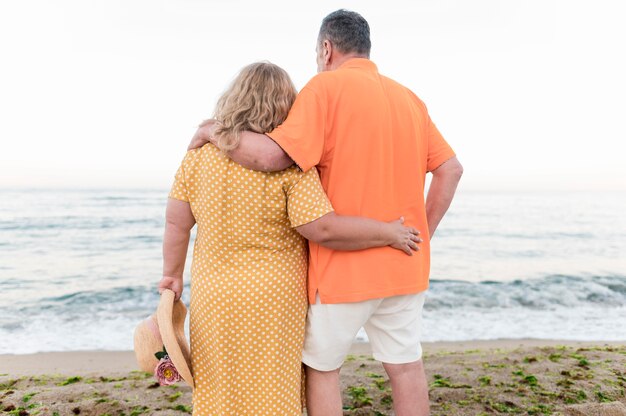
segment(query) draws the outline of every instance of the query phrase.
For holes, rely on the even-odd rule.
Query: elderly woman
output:
[[[420,241],[417,230],[402,225],[402,219],[387,224],[370,219],[336,216],[322,188],[315,168],[304,174],[296,166],[274,174],[248,170],[232,161],[222,152],[237,147],[240,131],[269,132],[284,121],[297,93],[286,72],[271,63],[255,63],[244,68],[218,102],[214,117],[220,123],[215,135],[219,146],[208,145],[188,152],[178,171],[168,200],[164,241],[164,275],[158,288],[171,288],[179,298],[183,285],[182,277],[191,227],[198,224],[193,256],[191,288],[190,323],[192,366],[194,376],[193,415],[301,415],[301,357],[307,308],[306,286],[307,250],[304,237],[337,250],[356,250],[389,245],[410,254]]]

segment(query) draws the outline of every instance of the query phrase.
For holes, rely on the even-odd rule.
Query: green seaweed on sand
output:
[[[527,374],[522,370],[516,370],[518,371],[513,371],[512,374],[521,378],[520,382],[524,384],[526,384],[532,387],[537,386],[539,385],[538,380],[535,376],[531,374]]]
[[[577,365],[580,367],[584,367],[585,368],[589,366],[589,361],[585,358],[580,358]]]
[[[472,386],[465,384],[456,384],[452,383],[450,379],[439,374],[436,374],[433,376],[434,380],[430,385],[430,388],[451,388],[455,389],[460,388],[471,388]]]
[[[379,390],[384,391],[387,389],[386,384],[386,380],[382,378],[380,379],[378,379],[374,380],[374,383]]]
[[[598,388],[598,389],[595,390],[594,393],[599,402],[611,402],[616,400],[609,395]]]
[[[182,392],[179,391],[174,394],[167,397],[167,399],[169,402],[173,402],[175,401],[182,396]]]
[[[13,388],[20,380],[21,379],[10,379],[3,383],[0,383],[0,390],[9,390]]]
[[[502,413],[521,413],[519,407],[514,403],[509,401],[501,402],[495,402],[489,399],[486,405],[487,411],[492,409]]]
[[[353,405],[352,406],[353,408],[357,408],[370,405],[372,404],[372,397],[368,393],[366,388],[362,386],[350,386],[346,389],[348,394],[352,400]]]
[[[393,400],[391,394],[386,394],[382,396],[380,400],[381,405],[385,406],[390,408],[392,406],[393,402]]]
[[[568,388],[576,383],[567,378],[563,378],[556,382],[556,385],[560,387]]]
[[[444,377],[440,374],[436,374],[432,377],[434,377],[434,380],[429,387],[434,388],[447,387],[451,387],[452,384],[449,378]]]
[[[538,381],[536,377],[536,376],[529,374],[531,375],[525,375],[522,380],[522,382],[531,386],[536,386],[538,385]]]
[[[25,394],[22,398],[22,402],[26,403],[29,402],[32,397],[38,393],[36,392],[30,392],[32,393]]]
[[[527,409],[526,410],[528,415],[550,415],[552,414],[554,409],[553,406],[546,405],[542,404],[537,404]]]
[[[180,404],[179,404],[171,408],[174,410],[176,410],[182,412],[191,413],[192,411],[192,410],[191,406],[184,405]]]
[[[81,381],[82,379],[82,377],[78,376],[74,376],[68,378],[59,384],[61,386],[65,386],[67,385],[76,383]]]
[[[150,409],[146,406],[137,406],[131,410],[131,412],[129,416],[138,416],[142,414],[147,413]]]
[[[562,354],[556,353],[551,353],[548,357],[549,360],[553,362],[558,363],[562,357]]]
[[[496,364],[488,363],[490,362],[485,362],[483,363],[482,364],[483,368],[486,369],[504,368],[508,367],[508,365],[503,363]]]
[[[564,403],[569,404],[576,404],[581,402],[587,399],[587,396],[585,392],[581,390],[576,391],[572,391],[570,390],[565,392],[558,396],[563,400]]]
[[[372,379],[374,384],[378,389],[382,391],[386,390],[386,382],[385,377],[377,373],[369,372],[365,374],[367,375],[366,376]]]
[[[130,378],[133,379],[137,380],[146,379],[150,378],[154,376],[154,374],[146,372],[139,370],[132,370],[130,373]]]
[[[30,415],[26,408],[20,407],[15,408],[14,406],[8,408],[9,409],[8,411],[6,407],[3,411],[3,413],[5,413],[8,415],[22,416],[26,416]]]
[[[486,375],[485,375],[477,378],[477,379],[483,387],[489,385],[490,385],[492,380],[490,376]]]

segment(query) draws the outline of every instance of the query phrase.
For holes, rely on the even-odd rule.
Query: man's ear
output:
[[[333,47],[332,43],[328,40],[324,40],[322,47],[323,48],[323,52],[324,64],[329,65],[332,60],[333,48]]]

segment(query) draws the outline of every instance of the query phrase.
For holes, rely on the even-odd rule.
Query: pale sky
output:
[[[322,17],[339,8],[355,9],[369,21],[372,37],[372,58],[382,73],[406,85],[425,101],[432,117],[465,166],[462,188],[486,190],[505,189],[626,189],[626,24],[625,1],[489,0],[347,1],[299,2],[295,1],[105,0],[28,0],[0,2],[0,188],[44,187],[83,188],[168,188],[197,124],[212,114],[214,103],[240,68],[254,61],[269,60],[287,69],[299,89],[315,74],[315,42]]]

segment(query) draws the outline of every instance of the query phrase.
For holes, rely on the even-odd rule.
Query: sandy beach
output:
[[[626,342],[585,342],[529,340],[424,343],[424,358],[429,380],[432,415],[479,415],[510,414],[539,415],[626,415]],[[58,352],[21,355],[0,355],[0,412],[16,415],[142,415],[182,415],[191,413],[191,389],[182,383],[166,387],[158,386],[152,375],[137,371],[133,352],[86,351],[82,352]],[[380,364],[371,358],[368,344],[355,344],[342,370],[342,383],[345,415],[393,415],[389,383]]]

